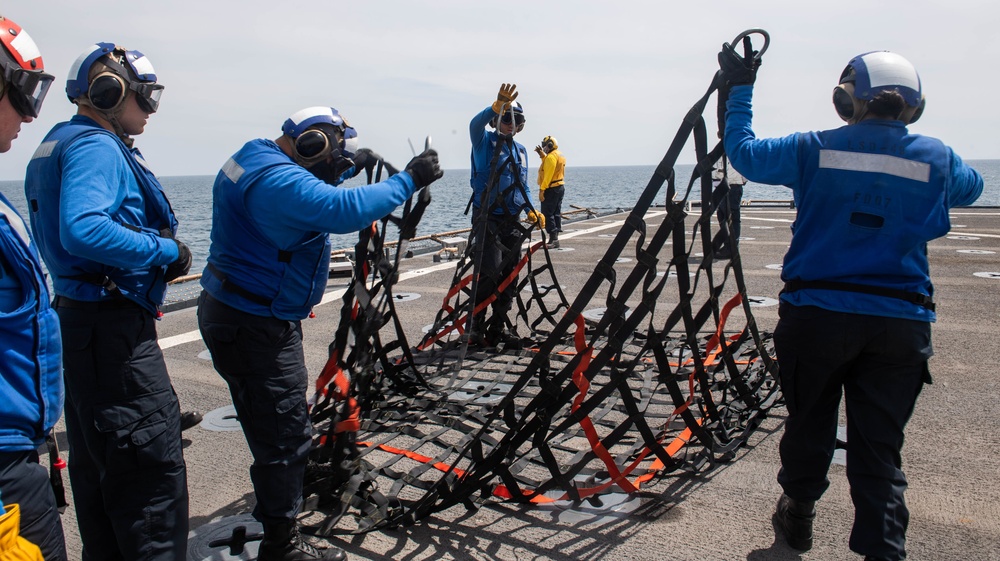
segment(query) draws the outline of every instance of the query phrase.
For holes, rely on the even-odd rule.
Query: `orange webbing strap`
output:
[[[347,418],[340,420],[334,427],[334,434],[345,432],[357,432],[360,428],[360,406],[354,397],[350,395],[350,380],[347,374],[339,365],[339,349],[333,351],[330,357],[316,381],[317,395],[328,396],[328,391],[332,389],[332,399],[336,402],[346,401]]]
[[[719,343],[727,320],[729,315],[734,308],[742,303],[742,296],[740,293],[736,293],[723,307],[720,313],[720,318],[717,329],[715,333],[706,344],[706,352],[711,352]]]
[[[652,479],[665,466],[660,459],[656,458],[646,469],[645,473],[638,475],[631,484],[637,492],[642,485]],[[685,428],[665,449],[666,453],[672,457],[691,440],[692,432],[690,428]],[[580,487],[576,488],[578,498],[583,499],[600,493],[619,483],[615,481],[609,481],[598,486],[590,487]],[[536,504],[544,504],[567,500],[576,500],[570,493],[565,493],[555,498],[539,495],[532,497],[529,501]],[[636,469],[652,451],[649,447],[645,447],[638,457],[623,472],[626,476]],[[493,490],[493,495],[505,499],[510,499],[514,496],[505,485],[499,485]],[[522,495],[527,496],[532,494],[536,491],[522,490]]]
[[[360,407],[357,401],[354,397],[348,397],[346,407],[348,414],[346,418],[336,423],[334,427],[334,434],[338,434],[347,432],[356,433],[360,430]]]
[[[464,316],[460,321],[452,321],[451,325],[447,325],[440,331],[432,335],[429,334],[417,347],[418,352],[429,348],[443,337],[457,329],[459,334],[463,334],[465,323],[467,316]],[[454,312],[454,308],[449,304],[449,300],[457,295],[467,286],[471,283],[473,276],[471,274],[464,277],[450,289],[443,299],[442,309],[446,312],[445,318]]]
[[[720,317],[716,331],[706,344],[706,355],[704,358],[706,366],[715,364],[718,356],[723,351],[720,343],[725,325],[729,315],[734,308],[742,303],[742,295],[738,292],[725,304],[720,312]],[[693,362],[693,358],[689,358],[682,363],[672,363],[673,366],[685,365],[689,365]],[[743,330],[729,337],[730,340],[736,341],[742,336]],[[737,361],[737,363],[744,363],[748,364],[751,361]]]
[[[374,447],[391,454],[399,455],[420,463],[429,464],[436,470],[446,473],[450,471],[460,478],[465,476],[465,471],[440,461],[432,463],[434,459],[412,451],[381,444],[376,445],[370,442],[358,441],[358,446]],[[642,475],[637,476],[633,484],[633,492],[638,490],[642,484],[653,478],[665,466],[657,457]],[[667,454],[672,457],[691,440],[692,431],[686,427],[665,449]],[[586,498],[602,492],[614,485],[620,484],[615,480],[593,487],[576,488],[580,498]],[[571,499],[571,495],[567,493],[555,498],[538,495],[531,498],[530,502],[537,504],[542,504]],[[646,447],[624,472],[626,476],[636,469],[646,458],[651,453],[651,449]],[[512,499],[513,495],[505,484],[494,487],[492,495],[506,499]],[[536,491],[522,490],[522,495],[531,495]]]
[[[530,246],[511,272],[497,288],[496,292],[475,305],[472,314],[474,315],[486,309],[511,283],[515,281],[520,271],[528,262],[531,255],[543,246],[545,242],[539,242]],[[460,321],[453,321],[451,325],[446,325],[442,330],[426,339],[422,344],[418,346],[418,350],[424,350],[454,330],[458,330],[459,334],[464,333],[464,328],[468,315],[464,315]],[[443,308],[450,313],[454,310],[448,305],[448,301],[471,281],[472,275],[465,277],[446,294]]]
[[[364,441],[358,441],[357,446],[374,447],[391,454],[399,455],[424,464],[430,464],[433,460],[433,458],[408,450],[394,447],[383,444],[376,445],[370,442]],[[434,462],[432,467],[442,472],[448,472],[450,471],[460,477],[465,476],[465,471],[442,462]]]
[[[324,397],[327,393],[328,384],[339,374],[342,374],[342,370],[339,364],[340,349],[334,349],[331,353],[326,364],[315,382],[316,393]]]
[[[575,489],[580,497],[584,498],[600,493],[615,485],[627,493],[633,493],[639,490],[642,484],[653,478],[665,466],[658,456],[643,473],[630,482],[628,478],[652,452],[651,448],[645,447],[636,459],[631,462],[624,470],[620,470],[611,454],[603,445],[593,423],[589,417],[584,417],[580,423],[594,452],[604,463],[612,479],[599,486]],[[575,322],[577,329],[573,339],[582,358],[573,375],[573,381],[581,391],[572,404],[572,411],[579,409],[591,385],[584,375],[592,357],[594,349],[586,343],[585,321],[582,316],[577,316]],[[375,445],[369,442],[358,442],[358,444],[368,447],[374,446],[388,453],[399,455],[421,463],[430,464],[434,459],[412,451],[381,444]],[[673,457],[692,439],[692,429],[686,428],[664,448],[667,455]],[[465,472],[444,462],[434,462],[432,467],[442,472],[452,471],[459,477],[463,477]],[[532,496],[529,501],[537,504],[549,503],[570,498],[569,493],[557,498],[552,498],[541,495]],[[514,496],[506,485],[501,484],[494,487],[492,495],[510,500]],[[690,405],[690,396],[686,403],[675,409],[670,418],[680,413]],[[694,394],[694,380],[692,376],[689,380],[690,388],[689,396]],[[522,490],[522,495],[527,496],[534,494],[534,490]]]
[[[581,499],[602,492],[615,484],[626,493],[636,492],[643,483],[654,477],[656,473],[664,467],[663,462],[658,458],[652,463],[645,473],[629,482],[628,476],[635,471],[651,452],[650,447],[645,447],[638,457],[623,470],[619,469],[617,463],[602,443],[594,425],[588,415],[579,422],[596,456],[606,465],[610,478],[608,482],[596,487],[580,488],[576,490]],[[581,357],[581,363],[574,369],[573,382],[580,390],[572,405],[572,412],[578,410],[583,402],[590,387],[590,383],[585,374],[593,356],[594,349],[586,343],[585,322],[581,315],[574,319],[577,328],[574,337],[575,345]],[[665,449],[667,455],[672,456],[691,440],[692,430],[686,427]],[[529,499],[535,503],[545,503],[570,498],[570,494],[565,494],[561,497],[555,499],[539,495]],[[501,485],[494,489],[494,495],[506,498],[514,497],[506,486]],[[688,402],[674,411],[673,416],[679,413],[690,404],[690,397]],[[525,491],[521,494],[530,495],[535,491]],[[693,386],[693,379],[689,383]]]

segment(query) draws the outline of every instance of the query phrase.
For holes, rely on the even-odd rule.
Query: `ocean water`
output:
[[[573,210],[570,205],[602,212],[631,208],[652,176],[655,166],[571,167],[566,168],[566,193],[563,205],[563,212]],[[194,258],[192,272],[200,272],[208,255],[211,224],[213,176],[169,176],[159,178],[180,222],[178,237],[191,247]],[[469,226],[470,217],[464,213],[471,193],[468,170],[446,170],[444,176],[431,186],[432,201],[417,230],[417,236],[461,229]],[[1000,206],[1000,160],[969,160],[969,164],[983,175],[986,188],[975,206]],[[744,200],[790,200],[792,193],[785,187],[751,183],[744,188]],[[27,219],[27,210],[21,181],[0,181],[0,190]],[[685,189],[694,165],[677,165],[675,169],[678,191]],[[357,242],[357,234],[340,234],[331,236],[333,248],[350,248]],[[362,178],[358,177],[345,184],[346,188],[362,184]],[[664,205],[665,200],[665,186],[654,204]],[[529,179],[533,181],[536,168],[529,169]],[[390,229],[389,238],[394,240],[395,232]]]

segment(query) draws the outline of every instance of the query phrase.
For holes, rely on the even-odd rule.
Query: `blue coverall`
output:
[[[156,336],[156,314],[166,292],[165,267],[178,259],[178,244],[171,239],[178,225],[160,185],[137,149],[126,147],[119,138],[87,117],[78,115],[52,128],[32,157],[25,176],[25,195],[30,208],[31,229],[53,281],[64,349],[67,436],[69,441],[69,472],[83,549],[83,558],[178,559],[186,555],[188,527],[187,480],[180,433],[180,410]],[[113,280],[118,289],[112,289],[102,278]]]
[[[949,232],[949,208],[973,203],[983,191],[983,178],[939,140],[909,133],[901,120],[872,119],[822,132],[796,133],[782,138],[756,139],[752,129],[751,85],[733,86],[727,105],[725,148],[733,167],[752,182],[789,186],[798,210],[791,245],[785,256],[781,275],[787,286],[780,296],[779,319],[774,335],[781,383],[789,415],[780,444],[781,468],[777,479],[788,496],[799,501],[817,501],[828,487],[827,472],[834,452],[841,395],[846,397],[847,425],[847,473],[856,514],[849,545],[856,553],[892,560],[905,559],[905,534],[909,514],[903,497],[907,483],[900,464],[904,430],[923,384],[931,380],[926,360],[933,354],[929,326],[935,319],[926,243]]]
[[[214,207],[210,255],[201,281],[204,289],[199,300],[198,316],[201,333],[212,355],[214,367],[227,382],[254,461],[250,471],[257,500],[253,515],[267,527],[293,521],[302,508],[303,480],[312,437],[306,397],[308,378],[302,345],[301,321],[323,297],[329,273],[330,247],[328,233],[354,233],[389,213],[413,194],[416,184],[405,170],[380,183],[347,189],[324,183],[288,156],[271,140],[258,139],[249,142],[228,161],[217,176],[213,189]]]

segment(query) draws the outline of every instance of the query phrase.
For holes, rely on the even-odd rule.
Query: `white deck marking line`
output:
[[[966,236],[973,236],[993,238],[1000,238],[1000,235],[996,234],[981,233],[971,232],[963,230],[950,230],[944,237],[955,235]]]

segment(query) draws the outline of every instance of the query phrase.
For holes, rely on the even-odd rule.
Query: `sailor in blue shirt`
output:
[[[295,519],[302,509],[303,482],[312,433],[306,397],[307,379],[300,323],[323,298],[329,273],[330,248],[329,233],[350,233],[366,228],[407,200],[415,191],[442,177],[436,152],[431,149],[412,159],[405,170],[379,183],[347,189],[336,186],[361,171],[360,159],[378,158],[373,152],[357,148],[357,133],[334,108],[310,106],[286,119],[278,140],[251,139],[225,163],[215,181],[210,255],[201,281],[203,289],[198,308],[199,328],[212,356],[214,366],[228,384],[246,438],[255,460],[250,470],[257,502],[253,514],[265,527],[259,560],[345,560],[346,554],[336,547],[320,551],[301,539]]]
[[[532,211],[527,201],[528,153],[523,145],[513,140],[514,136],[523,129],[525,122],[523,107],[515,100],[518,95],[515,84],[501,84],[495,102],[475,115],[470,122],[469,128],[471,144],[472,230],[470,245],[478,250],[481,246],[482,255],[474,302],[476,306],[492,295],[497,295],[491,305],[492,315],[487,319],[487,309],[482,309],[475,317],[470,343],[485,346],[493,346],[502,341],[505,331],[510,324],[507,314],[513,303],[517,281],[512,280],[503,291],[498,290],[504,279],[510,276],[517,265],[524,236],[518,222],[522,212],[527,212],[528,220],[537,223],[541,229],[545,226],[542,214]],[[482,245],[475,241],[479,232],[484,232]]]
[[[847,126],[825,131],[793,134],[784,138],[756,139],[751,126],[751,100],[758,61],[747,44],[741,57],[727,43],[718,57],[730,89],[724,139],[726,152],[734,168],[753,182],[789,186],[798,210],[781,275],[785,282],[774,339],[788,416],[780,446],[781,468],[777,478],[784,491],[775,513],[775,523],[793,549],[810,549],[815,503],[828,487],[827,472],[836,446],[839,403],[844,394],[847,414],[847,475],[856,512],[849,546],[867,559],[904,560],[908,513],[903,496],[907,483],[900,464],[904,432],[923,384],[931,382],[927,362],[932,353],[930,324],[935,319],[926,243],[949,232],[949,208],[973,203],[983,191],[983,178],[939,140],[910,133],[906,127],[918,119],[924,107],[920,78],[911,63],[895,52],[870,52],[851,59],[834,91],[833,104]]]
[[[69,99],[78,106],[75,117],[52,128],[29,162],[24,189],[30,209],[31,227],[53,282],[65,353],[66,415],[70,475],[84,558],[177,559],[186,557],[188,526],[188,494],[180,431],[180,410],[157,339],[155,323],[168,281],[187,273],[191,252],[175,236],[178,224],[158,181],[132,143],[134,136],[143,132],[148,116],[157,110],[161,89],[150,61],[140,52],[101,42],[90,47],[72,65],[66,89]]]
[[[43,444],[62,413],[64,393],[61,364],[61,345],[58,316],[50,306],[48,289],[36,246],[29,234],[27,225],[5,196],[0,193],[0,339],[3,349],[0,364],[0,532],[5,537],[0,547],[1,558],[66,560],[66,552],[59,510],[47,470],[39,464],[38,447]],[[0,134],[0,153],[8,152],[22,125],[34,121],[54,77],[45,73],[42,58],[29,34],[12,21],[0,16]]]

